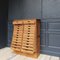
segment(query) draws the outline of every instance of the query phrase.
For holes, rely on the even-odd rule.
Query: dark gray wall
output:
[[[7,19],[8,13],[8,0],[0,0],[0,48],[2,48],[6,46],[7,46],[7,21],[8,17]]]
[[[9,21],[8,26],[8,33],[9,31],[8,36],[8,45],[9,47],[11,42],[12,38],[11,40],[12,36],[12,31],[13,29],[12,22],[14,18],[19,19],[23,19],[34,18],[41,19],[41,52],[44,53],[53,55],[60,56],[60,26],[59,28],[60,24],[60,0],[10,0],[9,3],[9,12],[8,17]]]

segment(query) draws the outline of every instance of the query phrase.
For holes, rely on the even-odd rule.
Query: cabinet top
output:
[[[14,19],[13,24],[34,24],[38,21],[40,21],[40,19]]]

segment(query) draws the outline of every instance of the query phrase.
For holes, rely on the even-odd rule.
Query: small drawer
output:
[[[24,25],[24,28],[35,28],[35,25]]]
[[[14,29],[20,29],[18,28],[23,29],[23,27],[22,27],[14,27]]]
[[[33,44],[35,42],[30,42],[29,40],[28,44],[31,44],[29,43]],[[27,43],[27,41],[23,41],[23,43]]]
[[[15,35],[14,34],[13,38],[22,38],[22,35],[19,36]]]
[[[20,35],[24,32],[21,31],[17,32],[19,31],[14,31],[13,35],[14,34]]]
[[[24,20],[24,22],[23,20],[24,24],[27,24],[32,23],[30,24],[36,23],[36,20]]]
[[[15,31],[12,33],[18,35],[24,33],[21,31]]]
[[[17,29],[19,28],[14,28],[14,31],[20,31],[21,30],[22,32],[23,28],[21,28]]]
[[[28,49],[33,51],[34,49],[27,46],[22,46],[22,49]]]
[[[14,23],[12,24],[22,24],[24,22],[22,21],[18,20],[20,21],[16,20],[12,22]]]
[[[24,32],[20,31],[19,32],[15,32],[12,34],[20,35]]]
[[[25,37],[25,36],[22,38],[29,40],[35,40],[35,38],[33,37]]]
[[[33,38],[31,37],[35,38],[35,35],[33,34],[24,34],[23,37],[30,37]]]
[[[24,34],[34,34],[34,31],[31,31],[27,30],[29,31],[24,31]]]
[[[20,48],[11,48],[16,51],[20,51]]]
[[[21,46],[19,45],[15,46],[17,45],[12,45],[12,47],[21,48]]]
[[[29,25],[24,25],[24,27],[35,27],[35,25],[31,25],[27,24]]]
[[[24,32],[22,31],[18,30],[20,31],[14,31],[14,33],[21,34]]]
[[[21,42],[24,44],[29,45],[33,45],[33,43],[27,43]]]
[[[19,40],[20,39],[18,39],[16,40],[15,41],[15,42],[19,43],[23,42],[21,41],[22,39]]]
[[[34,42],[36,40],[24,38],[23,41],[30,42]]]
[[[30,45],[22,44],[22,46],[26,46],[35,47],[33,45],[29,44]]]
[[[35,53],[31,50],[25,49],[21,49],[21,52],[26,53],[32,54]]]
[[[23,43],[33,43],[34,41],[35,40],[31,40],[23,39]]]
[[[17,39],[18,38],[13,38],[13,41],[21,41],[22,39],[23,38],[19,38]]]
[[[32,31],[36,31],[32,28],[24,28],[24,31],[28,31],[28,30]]]

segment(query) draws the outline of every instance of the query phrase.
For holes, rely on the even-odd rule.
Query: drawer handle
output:
[[[17,33],[18,34],[18,33]],[[18,35],[17,35],[18,36]]]
[[[19,29],[18,27],[17,29]]]
[[[16,38],[18,38],[17,36]]]
[[[29,27],[28,29],[30,29]]]
[[[28,34],[30,34],[29,32]]]
[[[17,31],[19,31],[18,29]]]
[[[29,42],[28,40],[27,42]]]
[[[29,20],[28,22],[30,22]]]
[[[28,43],[25,45],[30,45]]]
[[[25,47],[28,48],[28,46]]]
[[[30,39],[28,38],[27,38],[28,40]]]
[[[30,27],[32,26],[27,26]]]

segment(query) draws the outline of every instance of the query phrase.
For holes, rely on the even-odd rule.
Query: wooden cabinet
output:
[[[13,31],[13,35],[12,40],[11,47],[15,53],[16,53],[28,56],[32,57],[36,57],[34,58],[38,57],[38,56],[40,53],[40,19],[33,19],[29,20],[31,19],[27,20],[26,19],[24,20],[14,20],[13,23],[14,27]]]

